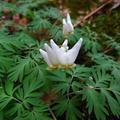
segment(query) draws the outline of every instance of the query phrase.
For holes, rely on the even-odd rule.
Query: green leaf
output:
[[[61,92],[63,94],[66,92],[69,86],[68,80],[71,79],[66,77],[66,72],[63,70],[54,70],[56,71],[52,70],[54,71],[50,71],[47,77],[47,78],[53,82],[54,82],[54,88],[53,89],[58,92]]]
[[[18,64],[16,66],[11,69],[10,69],[8,78],[10,79],[8,80],[14,81],[18,81],[16,80],[23,81],[24,75],[29,73],[29,71],[30,73],[32,68],[35,64],[33,60],[32,62],[32,59],[28,58],[26,59],[21,59],[20,63],[19,61]]]
[[[120,114],[120,105],[117,100],[113,97],[112,96],[109,91],[107,91],[103,89],[102,90],[102,94],[103,92],[106,98],[111,111],[113,115],[119,116]]]
[[[74,77],[78,78],[82,80],[86,80],[89,79],[90,74],[91,76],[92,70],[93,69],[86,67],[77,65],[77,66],[70,70],[66,71],[67,73]]]
[[[0,119],[3,120],[4,120],[4,115],[3,111],[0,111]]]
[[[20,115],[15,118],[14,120],[51,120],[53,119],[49,118],[45,112],[47,111],[47,106],[43,104],[40,104],[39,107],[35,107],[30,111],[26,111]]]
[[[14,94],[13,88],[14,90],[14,85],[12,81],[7,80],[5,84],[5,88],[6,92],[8,95],[12,96],[13,92]]]
[[[54,107],[54,109],[56,113],[57,116],[62,116],[65,112],[66,116],[66,120],[79,120],[80,117],[81,119],[81,113],[79,109],[78,108],[78,103],[77,105],[78,102],[73,98],[70,100],[63,98],[64,99],[59,99],[61,100],[57,101],[57,103]]]
[[[108,113],[105,107],[105,99],[103,95],[99,92],[98,92],[93,89],[87,88],[89,89],[85,89],[82,91],[83,95],[83,100],[87,99],[86,100],[87,102],[87,106],[89,113],[92,113],[93,109],[95,114],[95,115],[97,119],[98,120],[105,120],[106,119],[106,115],[108,115]]]
[[[51,7],[47,7],[44,9],[40,10],[40,15],[44,16],[42,17],[46,17],[49,18],[47,17],[55,19],[62,20],[62,18],[60,14],[60,12],[57,8]]]
[[[93,80],[95,80],[95,87],[104,88],[108,86],[109,81],[113,80],[111,76],[109,74],[105,73],[107,72],[103,69],[96,68],[98,69],[94,71],[93,74]]]
[[[5,108],[12,99],[12,97],[7,95],[6,94],[3,89],[0,89],[0,97],[1,95],[0,100],[0,111]]]
[[[39,106],[41,93],[40,94],[39,89],[44,85],[44,81],[43,76],[39,76],[41,75],[40,72],[41,72],[40,69],[37,69],[33,71],[33,73],[32,71],[30,75],[26,76],[24,80],[23,80],[21,84],[23,85],[16,91],[15,95],[18,100],[21,101],[22,105],[26,108],[27,108],[28,110],[31,105],[35,106]]]
[[[35,30],[33,31],[37,31],[43,29],[49,29],[51,27],[51,23],[46,19],[42,19],[40,18],[38,19],[39,18],[36,19],[29,24],[29,28]]]

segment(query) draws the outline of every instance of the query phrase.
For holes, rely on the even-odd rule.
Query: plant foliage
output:
[[[110,116],[114,116],[119,118],[120,114],[120,42],[120,34],[117,34],[114,38],[105,34],[99,34],[91,30],[87,25],[81,28],[75,28],[74,34],[71,34],[68,38],[71,47],[81,36],[84,39],[80,53],[76,61],[77,65],[70,69],[49,69],[40,54],[38,49],[43,48],[44,43],[49,41],[52,37],[60,45],[65,39],[62,33],[62,16],[57,8],[51,6],[48,0],[14,0],[11,2],[6,1],[0,1],[0,17],[2,18],[0,21],[2,25],[0,25],[0,120],[51,120],[55,117],[60,120],[84,120],[88,119],[107,120]],[[20,14],[20,17],[16,19],[13,15]],[[6,9],[8,10],[6,14]]]

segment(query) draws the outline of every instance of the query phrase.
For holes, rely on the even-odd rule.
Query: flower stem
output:
[[[68,84],[67,95],[68,101],[69,99],[69,98],[70,94],[69,96],[71,85],[72,81],[74,77],[74,73],[75,74],[74,72],[71,78],[68,82]]]
[[[53,120],[57,120],[56,116],[55,115],[49,105],[48,108],[48,109],[51,114],[53,118]]]

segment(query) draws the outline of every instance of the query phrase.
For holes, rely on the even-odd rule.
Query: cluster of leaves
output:
[[[112,37],[102,34],[99,37],[97,33],[92,31],[86,26],[80,29],[79,28],[75,28],[74,34],[70,35],[68,38],[71,47],[81,36],[84,39],[81,51],[76,62],[77,63],[76,67],[69,69],[59,69],[51,70],[47,69],[47,66],[40,54],[39,49],[43,47],[43,43],[49,41],[50,38],[54,38],[57,43],[60,44],[64,41],[64,37],[62,34],[62,29],[61,25],[62,17],[59,12],[56,8],[49,6],[48,8],[49,2],[46,0],[14,0],[11,2],[6,2],[7,0],[1,2],[0,7],[0,14],[1,18],[8,16],[8,19],[1,19],[0,34],[0,119],[3,120],[51,120],[56,116],[56,119],[75,120],[95,119],[100,120],[105,120],[110,118],[108,117],[112,115],[118,117],[119,117],[120,113],[120,69],[120,46],[119,41],[120,37],[119,33],[114,40]],[[25,24],[20,24],[19,22],[15,22],[12,16],[17,13],[21,16],[19,19],[25,18],[29,21]],[[9,14],[4,13],[4,9],[10,9]]]

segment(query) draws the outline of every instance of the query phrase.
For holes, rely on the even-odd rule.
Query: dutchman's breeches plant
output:
[[[52,68],[62,68],[60,67],[66,68],[71,67],[75,65],[74,63],[78,55],[83,39],[81,38],[80,38],[77,43],[72,47],[74,48],[69,49],[68,45],[68,41],[67,38],[61,46],[60,48],[51,38],[50,42],[50,46],[46,44],[44,45],[45,51],[41,49],[40,48],[40,53],[41,53],[45,61],[51,69]],[[63,19],[63,34],[64,36],[68,36],[72,33],[74,32],[74,28],[72,23],[71,20],[69,13],[67,13],[67,18],[65,19]]]
[[[113,38],[105,34],[94,32],[90,27],[94,25],[85,24],[84,26],[75,25],[79,22],[78,20],[73,20],[68,12],[64,17],[61,13],[66,11],[61,11],[55,7],[52,6],[54,0],[0,0],[0,120],[120,120],[120,61],[120,34]],[[65,0],[68,1],[80,1],[84,3],[84,0]],[[70,11],[71,15],[75,11]],[[75,21],[75,24],[72,23]]]
[[[71,21],[71,19],[69,13],[67,13],[67,15],[66,20],[64,17],[63,22],[63,35],[67,36],[72,33],[74,32],[74,27]]]
[[[49,66],[50,68],[63,67],[69,67],[74,66],[74,63],[76,59],[80,49],[83,39],[81,37],[78,42],[72,47],[74,48],[69,49],[68,45],[68,41],[67,38],[61,46],[60,48],[53,40],[50,40],[50,46],[46,44],[44,45],[45,51],[41,49],[40,48],[40,53],[41,53],[44,59]]]

